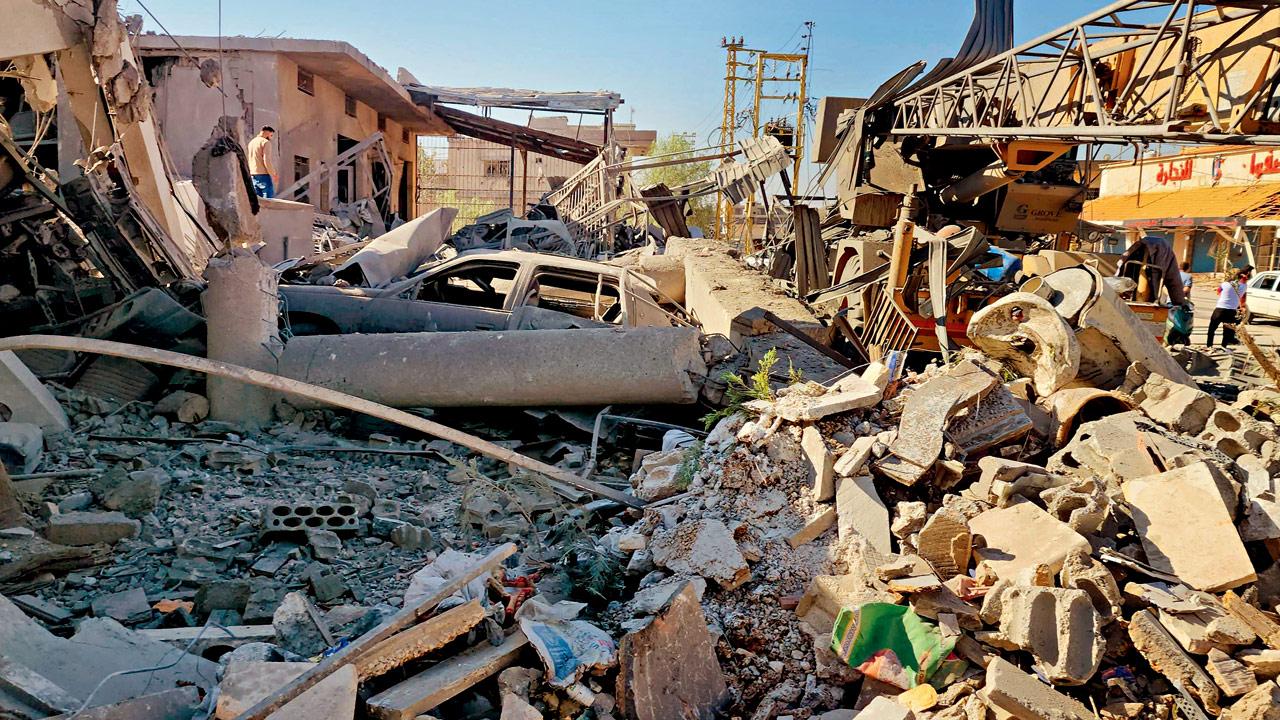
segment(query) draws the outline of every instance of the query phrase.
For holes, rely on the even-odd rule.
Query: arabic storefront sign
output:
[[[1254,153],[1250,155],[1248,169],[1250,174],[1255,178],[1260,178],[1264,175],[1271,174],[1280,173],[1280,158],[1277,158],[1274,151],[1264,153]]]
[[[1166,185],[1172,182],[1179,182],[1191,179],[1194,167],[1194,159],[1188,159],[1181,161],[1162,162],[1157,165],[1156,182],[1161,185]]]

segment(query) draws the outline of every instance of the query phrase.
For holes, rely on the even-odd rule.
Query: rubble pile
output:
[[[970,350],[955,362],[888,383],[889,370],[878,363],[829,387],[795,383],[719,422],[702,447],[699,465],[687,490],[627,530],[630,573],[642,573],[641,592],[623,606],[622,617],[651,613],[650,594],[688,582],[699,593],[736,706],[754,717],[811,717],[846,706],[879,717],[871,701],[890,696],[918,717],[982,717],[988,710],[1021,718],[1093,717],[1095,707],[1105,718],[1166,717],[1189,702],[1229,718],[1267,718],[1276,669],[1257,661],[1276,652],[1280,569],[1275,563],[1276,507],[1270,478],[1277,468],[1277,431],[1268,411],[1280,394],[1252,389],[1231,405],[1135,365],[1112,398],[1137,408],[1078,424],[1059,449],[1046,421],[1054,408],[1018,379],[1006,386],[1007,367]],[[967,427],[1008,391],[1016,391],[1022,430],[973,455],[962,451]],[[652,470],[643,467],[632,479],[637,488],[650,486]],[[931,456],[915,465],[910,455],[930,440]],[[645,624],[624,618],[623,629]]]

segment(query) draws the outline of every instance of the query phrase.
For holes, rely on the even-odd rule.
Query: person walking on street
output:
[[[1222,346],[1225,348],[1235,344],[1236,338],[1234,327],[1238,320],[1239,311],[1245,304],[1245,283],[1240,270],[1231,270],[1226,281],[1219,286],[1217,303],[1209,322],[1206,345],[1212,347],[1215,333],[1219,325],[1223,326]]]
[[[266,198],[273,198],[275,194],[275,188],[277,176],[273,161],[271,141],[275,131],[272,126],[264,126],[259,133],[249,142],[247,150],[249,169],[257,195]]]
[[[1185,298],[1190,298],[1192,290],[1193,278],[1190,272],[1191,266],[1190,262],[1183,261],[1180,266],[1180,279],[1183,286]]]

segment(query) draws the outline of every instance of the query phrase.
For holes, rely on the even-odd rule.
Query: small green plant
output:
[[[744,405],[753,400],[762,400],[772,402],[775,398],[770,381],[772,369],[778,360],[776,348],[771,348],[758,362],[757,371],[746,380],[736,373],[726,373],[721,377],[726,384],[726,406],[703,417],[704,427],[709,430],[721,420],[745,410]],[[791,369],[791,377],[800,377],[800,373]]]
[[[617,597],[624,587],[623,577],[624,573],[623,558],[597,543],[592,538],[584,536],[574,541],[568,548],[561,559],[561,563],[565,568],[575,590],[595,598],[607,600]]]
[[[686,450],[675,476],[675,485],[682,492],[688,490],[700,466],[700,462],[703,446],[703,442],[697,442]]]

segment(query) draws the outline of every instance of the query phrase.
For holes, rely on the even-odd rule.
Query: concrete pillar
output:
[[[278,313],[277,274],[253,255],[239,250],[235,254],[211,259],[205,273],[208,285],[201,298],[206,319],[208,358],[274,373],[277,369],[277,357],[283,346],[278,330]],[[272,408],[277,396],[267,390],[222,378],[208,377],[207,385],[211,419],[238,423],[250,428],[260,427],[272,421]]]
[[[217,236],[229,247],[250,247],[260,241],[262,236],[260,225],[252,207],[252,187],[246,187],[238,154],[231,152],[222,152],[223,138],[229,138],[245,148],[243,119],[232,116],[225,116],[219,120],[207,142],[194,156],[192,162],[193,183],[205,206],[207,220]]]
[[[502,332],[438,332],[397,334],[296,337],[289,340],[280,360],[280,375],[336,390],[395,407],[541,406],[671,403],[695,403],[706,370],[701,353],[701,335],[697,329],[672,327],[510,331]]]

